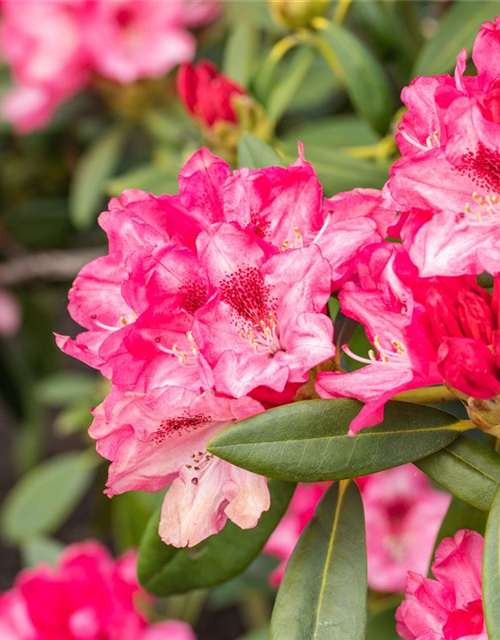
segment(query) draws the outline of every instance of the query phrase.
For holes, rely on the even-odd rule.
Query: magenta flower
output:
[[[180,63],[191,59],[195,52],[195,40],[187,27],[203,24],[213,19],[221,6],[214,0],[170,0],[166,2],[156,2],[149,0],[60,0],[56,2],[33,2],[25,0],[4,0],[1,11],[0,46],[3,56],[14,72],[15,86],[2,100],[2,114],[22,134],[40,127],[48,122],[56,109],[68,98],[91,84],[94,74],[119,83],[130,83],[142,78],[160,77]]]
[[[172,621],[149,625],[140,608],[140,599],[146,604],[148,597],[139,587],[136,576],[136,555],[132,551],[115,561],[104,546],[97,542],[88,541],[72,545],[64,551],[56,567],[40,566],[20,572],[13,590],[0,595],[0,635],[3,640],[161,640],[196,640],[193,632],[184,622]]]
[[[498,46],[500,21],[485,23],[478,34],[473,52],[473,58],[478,72],[477,76],[464,76],[466,57],[465,50],[459,55],[454,79],[444,76],[416,79],[403,91],[402,98],[410,110],[404,117],[397,139],[404,157],[393,165],[390,179],[384,190],[387,206],[403,213],[401,238],[412,260],[418,267],[422,276],[476,274],[485,271],[495,274],[500,271],[500,183],[497,167],[500,156],[499,78],[495,75],[494,51]]]
[[[428,579],[416,573],[409,572],[405,599],[396,614],[398,634],[405,640],[488,640],[482,608],[481,573],[483,546],[483,537],[474,531],[462,530],[456,533],[454,537],[443,540],[438,547],[432,569],[436,580]]]
[[[499,311],[500,278],[496,276],[493,295],[477,286],[474,278],[467,276],[444,278],[421,278],[402,247],[389,243],[370,246],[359,255],[357,276],[345,284],[339,296],[343,311],[363,324],[374,349],[366,360],[346,350],[350,355],[369,365],[351,373],[319,373],[317,384],[318,393],[323,397],[349,396],[367,403],[350,427],[352,432],[378,423],[382,420],[384,404],[397,393],[414,388],[443,383],[474,399],[490,399],[500,394]]]

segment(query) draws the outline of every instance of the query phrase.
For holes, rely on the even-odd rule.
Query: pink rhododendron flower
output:
[[[235,96],[245,95],[245,91],[236,83],[226,76],[218,72],[214,64],[208,61],[202,61],[195,65],[188,63],[181,65],[177,77],[177,91],[187,111],[205,125],[210,127],[219,122],[227,122],[234,123],[238,120],[232,101]]]
[[[339,296],[343,312],[362,323],[375,349],[367,360],[345,350],[356,359],[366,362],[367,366],[348,374],[326,372],[318,374],[317,389],[322,397],[355,397],[367,404],[351,424],[351,432],[379,423],[382,419],[384,403],[401,391],[443,382],[466,395],[478,399],[491,399],[500,393],[499,340],[500,318],[499,311],[500,277],[496,276],[493,295],[478,286],[473,277],[421,278],[403,248],[395,244],[386,243],[368,247],[359,255],[357,276],[345,284]]]
[[[380,194],[373,190],[360,190],[324,199],[316,174],[302,156],[292,167],[232,171],[227,163],[203,149],[193,155],[179,174],[179,195],[155,197],[138,191],[128,191],[112,201],[99,220],[109,239],[109,253],[83,268],[71,289],[69,309],[73,319],[88,330],[74,339],[58,335],[56,339],[63,351],[100,370],[113,383],[112,392],[96,412],[91,434],[97,441],[97,450],[111,461],[108,495],[136,489],[156,491],[169,486],[160,529],[163,540],[178,546],[191,546],[221,529],[228,517],[242,527],[254,527],[261,513],[270,505],[265,479],[240,470],[205,453],[206,444],[220,429],[266,408],[291,401],[300,385],[308,380],[309,371],[334,357],[333,326],[325,311],[332,288],[345,279],[360,246],[382,239],[394,217],[382,208]]]
[[[158,77],[168,72],[176,65],[191,59],[195,52],[195,40],[186,27],[204,24],[215,16],[221,5],[213,0],[171,0],[167,2],[156,2],[148,0],[60,0],[56,2],[35,2],[27,0],[4,0],[1,9],[0,48],[3,56],[12,69],[16,86],[3,99],[2,114],[23,134],[47,123],[60,104],[90,84],[96,74],[120,83],[130,83],[142,78]]]
[[[200,395],[184,388],[167,387],[142,395],[135,393],[124,393],[115,388],[102,405],[95,410],[95,418],[89,434],[98,441],[97,450],[102,455],[113,462],[109,471],[108,494],[112,495],[129,490],[157,491],[171,485],[164,500],[159,533],[164,541],[175,546],[193,546],[221,529],[229,518],[244,529],[255,526],[262,512],[269,508],[269,494],[265,478],[240,469],[207,453],[204,447],[216,433],[233,422],[262,411],[260,404],[248,398],[232,399],[205,394]]]
[[[426,476],[411,464],[400,467],[357,479],[362,495],[365,516],[368,565],[368,585],[375,590],[393,592],[405,590],[407,571],[427,573],[436,537],[449,504],[450,498],[447,494],[434,490]],[[304,528],[312,517],[319,501],[328,487],[328,483],[299,484],[286,514],[266,545],[265,551],[282,561],[271,577],[272,584],[280,584],[288,560]]]
[[[361,489],[365,515],[368,565],[368,583],[372,589],[389,592],[404,591],[408,571],[427,574],[436,538],[450,501],[450,496],[434,489],[426,476],[412,465],[405,465],[359,479],[358,483]]]
[[[476,274],[485,270],[494,274],[500,272],[500,185],[497,168],[500,155],[500,87],[493,54],[498,47],[499,18],[493,23],[485,23],[479,32],[473,51],[473,59],[477,69],[477,76],[464,76],[466,57],[465,50],[458,56],[455,77],[443,76],[416,79],[404,90],[401,97],[410,110],[405,114],[397,139],[404,157],[393,165],[390,179],[384,190],[387,206],[404,213],[401,238],[412,260],[418,267],[422,276]]]
[[[0,335],[8,337],[14,335],[19,329],[21,322],[21,310],[17,301],[12,295],[5,290],[0,289]]]
[[[396,614],[398,634],[405,640],[488,640],[482,608],[481,570],[483,547],[483,537],[475,531],[461,530],[456,533],[454,537],[443,540],[437,550],[432,570],[436,580],[428,579],[416,573],[409,572],[405,599]]]
[[[65,550],[54,569],[44,565],[20,572],[13,590],[0,595],[0,636],[5,640],[158,640],[196,640],[193,632],[185,623],[174,621],[149,625],[139,607],[138,596],[147,597],[139,587],[136,576],[136,553],[130,552],[115,561],[104,546],[97,542],[89,541],[72,545]]]

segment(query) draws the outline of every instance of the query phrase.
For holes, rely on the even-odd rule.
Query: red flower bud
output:
[[[195,66],[188,63],[181,65],[177,77],[177,89],[179,96],[188,112],[205,125],[211,127],[218,122],[228,122],[233,123],[237,122],[237,115],[232,104],[233,96],[238,95],[245,95],[245,91],[238,85],[226,76],[218,72],[217,68],[211,62],[201,61]]]

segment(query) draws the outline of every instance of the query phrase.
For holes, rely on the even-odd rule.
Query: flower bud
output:
[[[313,19],[317,17],[322,16],[326,13],[330,0],[268,0],[268,5],[270,12],[275,20],[281,25],[293,30],[310,26]]]
[[[466,404],[466,407],[469,417],[476,427],[489,434],[500,439],[500,394],[494,398],[486,400],[469,397]]]

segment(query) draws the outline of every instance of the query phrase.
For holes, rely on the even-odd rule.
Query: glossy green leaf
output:
[[[223,73],[244,87],[248,86],[255,63],[258,45],[258,33],[251,23],[242,21],[235,24],[230,34],[225,47],[222,69]]]
[[[498,489],[494,498],[488,520],[485,537],[482,574],[483,606],[488,636],[488,640],[500,640],[500,489]]]
[[[112,528],[115,544],[119,554],[130,548],[138,548],[149,521],[153,515],[157,515],[156,512],[162,498],[162,493],[147,493],[139,491],[129,491],[127,493],[114,497],[111,504]]]
[[[116,169],[120,161],[127,131],[123,128],[118,126],[110,129],[95,141],[85,152],[81,157],[74,173],[70,189],[69,202],[70,219],[78,229],[84,229],[90,227],[100,212],[100,204],[105,194],[105,185]]]
[[[271,166],[283,166],[282,159],[274,149],[264,141],[249,133],[244,133],[240,139],[238,149],[238,166],[252,169],[263,168]]]
[[[358,114],[367,120],[379,133],[383,134],[387,131],[394,109],[394,105],[389,84],[384,71],[377,59],[359,38],[343,27],[330,23],[327,29],[323,31],[319,37],[318,44],[326,59],[344,86]]]
[[[484,444],[461,436],[452,444],[416,463],[418,467],[432,479],[459,499],[482,511],[488,511],[490,507],[500,482],[500,456]]]
[[[412,72],[412,77],[420,75],[436,75],[451,71],[454,67],[458,54],[464,46],[470,51],[477,32],[482,23],[487,20],[493,20],[500,11],[500,1],[481,1],[459,0],[453,4],[440,21],[437,32],[432,36],[421,50]]]
[[[271,640],[365,640],[367,579],[364,517],[361,497],[354,482],[333,484],[317,507],[315,515],[302,534],[288,563],[277,597],[271,621]]]
[[[110,180],[106,184],[106,191],[109,195],[116,196],[120,195],[125,189],[138,189],[146,191],[158,196],[166,193],[171,194],[178,192],[177,176],[180,166],[173,165],[167,170],[165,167],[152,164],[146,164],[134,169],[131,171]]]
[[[64,547],[62,543],[54,539],[42,536],[37,536],[22,543],[21,548],[21,554],[24,567],[34,567],[41,564],[47,564],[51,566],[55,565]]]
[[[5,498],[1,513],[1,530],[3,539],[9,543],[18,543],[38,535],[51,533],[59,528],[76,506],[92,482],[100,459],[91,450],[83,453],[75,452],[61,454],[45,461],[24,475]]]
[[[258,555],[285,512],[294,490],[294,485],[280,482],[270,482],[271,504],[270,510],[263,514],[256,528],[242,530],[229,520],[222,531],[190,549],[178,549],[164,544],[158,534],[158,513],[151,518],[140,546],[138,569],[139,579],[144,588],[154,595],[163,596],[187,592],[195,589],[206,588],[222,583],[241,573]]]
[[[329,400],[313,400],[298,402],[273,409],[249,418],[219,434],[209,445],[208,449],[216,455],[236,465],[266,476],[292,481],[308,482],[351,478],[376,472],[419,459],[449,444],[457,437],[461,424],[450,415],[434,408],[393,401],[386,405],[384,421],[378,427],[361,430],[355,437],[348,435],[349,425],[363,405],[354,400],[341,398]]]
[[[286,112],[287,108],[294,96],[301,88],[304,80],[310,69],[315,57],[315,53],[309,48],[305,46],[292,52],[292,61],[285,75],[274,87],[267,102],[267,112],[270,118],[277,120]]]

